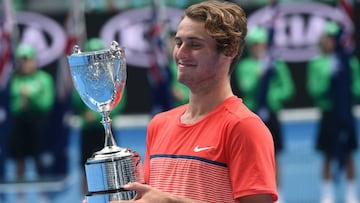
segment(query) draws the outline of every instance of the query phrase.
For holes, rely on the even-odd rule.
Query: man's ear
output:
[[[228,44],[229,45],[226,45],[223,52],[225,56],[230,57],[234,57],[236,56],[238,52],[238,48],[237,46]]]

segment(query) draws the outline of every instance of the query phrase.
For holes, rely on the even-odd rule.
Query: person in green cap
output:
[[[333,203],[335,202],[333,181],[339,173],[333,173],[338,169],[343,169],[346,171],[347,181],[345,198],[343,202],[348,203],[360,203],[356,194],[356,183],[353,153],[358,148],[357,141],[355,119],[352,110],[355,100],[360,98],[360,67],[358,59],[354,56],[346,52],[340,42],[341,28],[336,22],[330,21],[325,24],[325,31],[319,42],[320,54],[309,61],[307,72],[307,80],[306,87],[316,106],[320,109],[321,113],[316,141],[316,148],[324,155],[323,162],[322,176],[323,182],[320,203]],[[337,169],[333,167],[333,161],[338,161]]]
[[[92,156],[94,152],[101,150],[104,146],[105,140],[105,132],[101,122],[102,117],[99,113],[92,110],[82,101],[77,91],[75,89],[73,92],[73,113],[81,118],[80,136],[81,136],[80,142],[81,158],[81,167],[84,169],[85,164],[88,158]],[[102,39],[98,38],[89,38],[85,43],[84,47],[85,51],[95,51],[107,48],[106,47]],[[124,110],[126,104],[127,96],[126,89],[124,89],[124,92],[120,101],[118,105],[111,111],[111,116],[118,114]],[[85,175],[85,171],[83,169],[83,177],[82,183],[84,195],[88,192],[86,179]]]
[[[284,62],[269,55],[268,47],[269,33],[264,27],[258,26],[249,29],[246,39],[248,55],[239,62],[235,73],[235,79],[241,95],[246,106],[251,110],[260,116],[269,129],[273,137],[276,156],[283,148],[283,142],[281,126],[278,117],[278,113],[283,107],[284,103],[288,101],[293,97],[295,90],[292,78],[287,66]],[[277,180],[279,196],[278,202],[284,201],[281,195],[280,184],[281,186],[279,161],[277,158]]]
[[[54,84],[54,80],[50,74],[38,68],[36,64],[36,49],[32,46],[28,44],[20,44],[17,48],[15,53],[18,60],[18,66],[10,80],[10,112],[12,120],[12,124],[9,141],[9,157],[15,160],[16,172],[16,177],[18,181],[24,181],[26,168],[26,164],[25,160],[30,157],[33,158],[36,166],[36,170],[38,170],[40,165],[39,155],[43,137],[44,126],[47,116],[53,105],[55,95]],[[24,198],[21,193],[18,198],[22,199]]]

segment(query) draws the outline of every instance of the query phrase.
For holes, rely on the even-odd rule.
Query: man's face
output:
[[[227,75],[228,67],[224,66],[225,58],[226,58],[223,54],[218,52],[216,48],[216,42],[206,31],[204,27],[204,22],[192,20],[186,16],[180,23],[175,38],[175,46],[173,52],[173,56],[176,62],[178,69],[178,80],[182,83],[186,85],[191,89],[208,85],[215,82],[218,78],[223,76],[223,73]]]

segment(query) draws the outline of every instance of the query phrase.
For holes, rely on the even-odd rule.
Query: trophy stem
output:
[[[112,121],[110,117],[110,112],[108,111],[102,113],[102,118],[101,122],[104,127],[105,131],[105,142],[104,147],[106,148],[117,147],[117,144],[113,136],[112,129],[111,130],[111,125]]]

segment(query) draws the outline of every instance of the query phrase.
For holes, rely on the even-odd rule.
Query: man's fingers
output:
[[[128,190],[133,190],[137,192],[138,193],[133,199],[134,201],[140,198],[142,196],[138,194],[143,192],[147,191],[148,187],[147,185],[136,182],[131,182],[124,185],[123,184],[123,189]],[[109,203],[117,203],[124,202],[129,203],[134,202],[130,200],[126,200],[128,201],[112,201]],[[83,200],[82,203],[87,203],[87,201],[85,200]]]
[[[136,182],[131,182],[126,184],[122,187],[126,190],[134,190],[138,192],[143,192],[147,190],[148,186],[145,184],[140,183]]]

